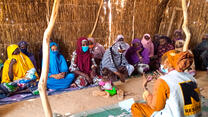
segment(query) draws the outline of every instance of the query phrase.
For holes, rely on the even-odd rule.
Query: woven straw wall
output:
[[[135,37],[141,38],[144,33],[149,33],[152,35],[159,32],[162,34],[166,34],[170,21],[172,13],[172,9],[176,6],[181,8],[181,0],[104,0],[104,4],[103,4],[99,18],[98,24],[93,36],[100,44],[107,45],[112,44],[114,40],[118,34],[123,34],[127,42],[130,43],[132,39],[133,25],[133,15],[135,18],[134,26],[135,30]],[[17,43],[22,40],[27,41],[30,45],[28,50],[35,54],[36,59],[39,61],[38,53],[42,44],[43,33],[47,26],[46,17],[47,11],[46,4],[46,0],[0,0],[0,54],[2,59],[6,59],[6,49],[8,45],[13,43]],[[59,44],[61,51],[66,58],[66,59],[70,59],[71,53],[75,50],[76,46],[76,39],[83,36],[87,37],[90,33],[93,27],[97,14],[99,8],[100,0],[61,0],[58,17],[56,21],[52,36],[53,40]],[[196,42],[200,42],[197,37],[200,37],[201,34],[205,32],[208,27],[207,24],[207,17],[206,8],[207,4],[206,0],[196,0],[191,2],[189,9],[190,28],[193,35],[192,38],[191,45]],[[178,28],[177,26],[180,22],[180,17],[182,16],[182,12],[177,12],[174,21],[173,25],[171,29],[171,33]],[[112,15],[111,26],[109,22],[110,10]],[[50,1],[50,13],[53,3],[53,1]]]

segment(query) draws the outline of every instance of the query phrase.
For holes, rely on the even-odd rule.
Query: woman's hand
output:
[[[12,82],[14,77],[13,74],[13,66],[16,62],[17,63],[16,59],[11,59],[11,61],[9,65],[9,72],[8,73],[10,81]]]
[[[59,79],[65,78],[66,73],[64,72],[60,73],[59,74]]]
[[[143,82],[143,88],[145,91],[148,90],[147,85],[153,78],[151,75],[147,75],[149,76],[145,75],[145,73],[143,73],[143,79],[144,77]]]
[[[139,57],[140,63],[143,63],[143,58],[141,56]]]
[[[11,64],[12,65],[16,63],[17,62],[16,59],[11,59],[10,65]]]
[[[96,76],[98,74],[96,73],[97,67],[93,65],[92,68],[92,72],[90,73],[91,77],[92,78]]]
[[[119,77],[121,81],[121,82],[125,82],[125,75],[120,73],[119,76]]]
[[[91,78],[87,75],[85,77],[89,84],[92,84],[93,82]]]
[[[65,73],[61,73],[57,74],[54,74],[49,77],[51,77],[57,79],[61,79],[65,77]]]

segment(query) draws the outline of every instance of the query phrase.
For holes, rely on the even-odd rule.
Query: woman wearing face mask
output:
[[[50,45],[50,57],[49,68],[47,84],[47,88],[50,89],[55,90],[67,88],[69,87],[74,79],[74,74],[72,73],[67,73],[69,72],[68,68],[67,63],[63,55],[59,53],[58,46],[55,42],[51,42]]]
[[[133,65],[130,65],[127,61],[124,55],[124,53],[126,50],[126,43],[122,41],[117,41],[116,43],[112,45],[109,49],[107,49],[103,57],[101,64],[101,68],[104,69],[102,68],[107,68],[112,71],[115,75],[119,77],[122,82],[125,82],[125,78],[129,75],[130,76],[134,70],[134,69]],[[115,80],[114,78],[113,80]]]
[[[145,91],[143,94],[144,101],[145,99],[147,103],[136,103],[132,105],[131,110],[133,117],[201,117],[201,103],[200,98],[199,89],[197,86],[196,79],[190,74],[183,72],[190,67],[193,62],[193,55],[187,51],[185,52],[181,52],[177,53],[176,51],[172,50],[170,51],[169,51],[163,55],[162,59],[163,71],[167,74],[160,76],[161,77],[156,80],[154,87],[153,94],[149,91],[147,87],[147,83],[151,81],[151,80],[145,78],[143,86]]]
[[[35,58],[33,54],[28,52],[28,43],[24,41],[20,41],[18,44],[19,48],[20,48],[21,52],[28,56],[32,62],[35,68],[37,69],[37,66]]]
[[[93,57],[94,58],[97,65],[100,65],[100,63],[105,52],[105,51],[104,47],[100,44],[95,42],[94,38],[88,38],[90,51],[92,53]]]
[[[89,50],[89,46],[88,45],[89,43],[87,38],[82,37],[78,39],[77,44],[77,48],[75,52],[74,50],[72,57],[71,64],[69,68],[70,71],[74,73],[75,73],[76,77],[75,82],[76,85],[81,88],[87,86],[89,84],[97,83],[96,82],[96,73],[95,73],[97,66],[92,55]]]

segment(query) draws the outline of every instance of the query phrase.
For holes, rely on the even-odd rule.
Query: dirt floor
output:
[[[111,97],[109,98],[97,97],[93,97],[92,95],[92,91],[97,90],[98,90],[98,87],[93,88],[83,89],[81,90],[64,93],[59,95],[48,96],[52,107],[53,112],[62,114],[71,113],[75,113],[87,110],[91,110],[96,108],[114,104],[118,103],[119,101],[116,96]],[[25,101],[15,103],[6,105],[0,106],[0,117],[43,117],[44,115],[41,103],[40,98],[35,98],[37,99],[32,99]],[[142,99],[142,91],[143,93],[142,85],[142,81],[143,81],[142,77],[138,77],[140,78],[132,78],[128,80],[125,84],[118,82],[115,83],[118,87],[125,90],[128,94],[124,99],[135,98],[133,99],[138,100]],[[205,89],[201,92],[204,97],[208,98],[208,74],[205,72],[198,72],[196,77],[199,85],[199,87],[203,88]],[[154,80],[153,83],[149,84],[150,90],[153,85]]]

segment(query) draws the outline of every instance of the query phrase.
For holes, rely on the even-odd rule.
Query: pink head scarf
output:
[[[151,38],[150,34],[144,34],[143,38],[142,38],[141,42],[144,48],[148,49],[150,53],[149,57],[155,56],[154,55],[154,45]],[[145,39],[145,36],[147,36],[151,39],[147,40]]]

